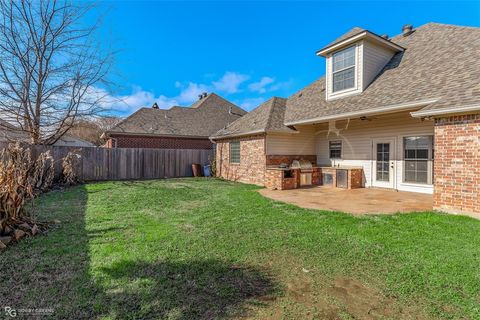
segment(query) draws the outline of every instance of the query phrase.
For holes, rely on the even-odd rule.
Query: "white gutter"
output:
[[[246,136],[256,134],[265,133],[267,132],[263,129],[259,129],[261,130],[255,130],[246,132],[238,133],[232,133],[227,135],[221,136],[214,136],[210,137],[211,140],[220,139],[222,139],[236,137]]]
[[[456,107],[446,108],[427,110],[422,111],[422,110],[411,112],[412,117],[422,117],[439,115],[455,113],[461,113],[473,111],[480,111],[480,105],[470,105],[468,106]]]
[[[101,135],[105,137],[120,136],[127,135],[132,136],[136,136],[157,137],[178,138],[204,139],[208,139],[208,136],[198,136],[182,135],[166,134],[146,133],[123,132],[117,131],[107,131]]]
[[[221,136],[214,136],[210,137],[210,140],[218,140],[230,138],[247,136],[251,135],[260,134],[281,133],[290,134],[299,134],[299,131],[292,130],[292,132],[287,132],[280,130],[269,130],[267,131],[262,129],[260,130],[256,130],[247,132],[237,133],[232,133],[227,135]]]
[[[343,113],[332,115],[319,117],[300,121],[284,123],[287,126],[293,125],[310,124],[322,122],[326,122],[332,120],[341,120],[363,116],[374,115],[384,113],[390,113],[396,111],[414,108],[422,107],[435,102],[438,101],[438,97],[433,99],[428,99],[411,102],[403,103],[399,104],[389,105],[381,107]]]

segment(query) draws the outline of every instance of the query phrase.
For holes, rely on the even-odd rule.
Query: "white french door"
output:
[[[372,142],[373,149],[372,152],[372,161],[373,165],[372,172],[372,186],[376,187],[391,188],[395,188],[396,166],[395,156],[396,146],[396,138],[384,138],[382,139],[374,139]]]

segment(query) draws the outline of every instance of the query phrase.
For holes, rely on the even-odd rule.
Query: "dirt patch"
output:
[[[358,280],[346,277],[338,277],[328,284],[317,283],[308,276],[300,276],[287,283],[285,290],[286,294],[284,298],[279,299],[285,301],[292,300],[295,304],[290,304],[287,310],[279,306],[278,301],[273,301],[271,312],[268,316],[262,315],[262,319],[269,319],[274,320],[288,318],[289,310],[293,314],[302,315],[302,319],[326,319],[330,320],[351,319],[363,319],[367,320],[376,319],[423,319],[417,310],[409,310],[400,306],[396,299],[385,296],[380,290],[367,286]]]
[[[287,289],[288,295],[292,297],[296,302],[306,302],[307,298],[311,291],[311,285],[309,281],[305,280],[301,280],[289,283],[288,282]]]
[[[389,318],[397,314],[401,311],[396,308],[395,301],[382,295],[378,290],[370,288],[355,279],[341,277],[336,279],[331,287],[327,289],[328,294],[329,294],[337,299],[341,302],[347,313],[356,319],[370,319]]]

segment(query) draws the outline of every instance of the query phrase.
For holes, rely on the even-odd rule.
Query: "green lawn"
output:
[[[143,182],[107,182],[75,187],[65,192],[51,192],[36,201],[40,219],[62,221],[47,234],[27,239],[0,254],[0,307],[9,306],[16,308],[55,308],[54,318],[65,319],[221,319],[232,318],[277,319],[480,319],[480,221],[466,217],[427,213],[356,217],[346,214],[303,209],[263,198],[253,186],[215,180],[193,179],[175,179]]]

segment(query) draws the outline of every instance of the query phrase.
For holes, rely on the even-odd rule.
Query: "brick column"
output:
[[[434,195],[433,203],[434,209],[451,213],[480,214],[480,114],[468,115],[445,117],[435,119],[434,140],[435,145],[434,170]]]

